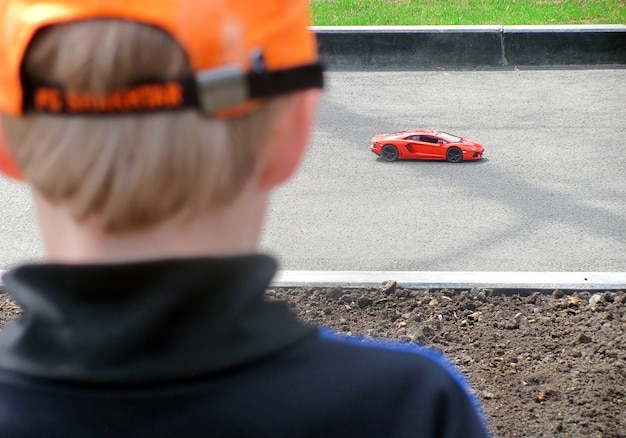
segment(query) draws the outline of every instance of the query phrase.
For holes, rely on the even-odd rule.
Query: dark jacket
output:
[[[298,321],[285,304],[264,299],[264,293],[277,267],[273,259],[257,255],[224,259],[163,260],[128,264],[80,265],[35,265],[16,268],[4,276],[5,288],[25,310],[21,318],[0,331],[0,437],[276,437],[487,437],[485,423],[475,400],[468,395],[465,379],[433,351],[398,343],[365,341],[317,329]]]

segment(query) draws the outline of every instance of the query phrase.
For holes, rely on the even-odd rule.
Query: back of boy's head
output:
[[[7,31],[0,38],[0,101],[8,149],[0,145],[0,170],[17,177],[20,173],[51,203],[62,205],[80,222],[96,216],[103,231],[113,233],[146,228],[176,216],[189,217],[226,206],[235,198],[253,171],[268,137],[268,130],[280,95],[321,85],[321,74],[316,62],[315,40],[308,30],[307,0],[277,0],[255,4],[245,0],[163,0],[159,1],[97,0],[9,0],[0,4],[0,26]]]

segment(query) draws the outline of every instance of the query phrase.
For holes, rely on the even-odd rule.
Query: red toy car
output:
[[[400,159],[444,160],[455,163],[470,160],[478,160],[482,158],[484,147],[479,144],[468,139],[440,131],[421,129],[417,130],[410,130],[393,133],[378,134],[372,137],[371,151],[386,161],[394,161]]]

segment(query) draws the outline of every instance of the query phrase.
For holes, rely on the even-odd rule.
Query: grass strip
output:
[[[313,15],[313,24],[318,26],[357,25],[527,25],[584,24],[626,24],[626,0],[311,0]]]

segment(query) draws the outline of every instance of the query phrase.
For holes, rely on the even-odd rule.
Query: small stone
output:
[[[492,392],[487,391],[483,391],[479,394],[481,394],[482,398],[487,399],[493,399],[497,396]]]
[[[414,315],[410,316],[409,321],[415,323],[421,322],[423,318],[420,314],[412,314]]]
[[[329,299],[333,299],[335,300],[340,298],[344,293],[341,287],[334,287],[334,288],[327,290],[326,295]]]
[[[521,326],[522,325],[527,325],[528,321],[527,317],[523,314],[521,313],[517,313],[514,317],[515,321]]]
[[[469,300],[466,301],[462,303],[462,308],[466,310],[475,311],[477,307],[475,303]]]
[[[539,300],[541,296],[541,293],[536,291],[534,292],[526,298],[526,301],[530,304],[536,304]]]
[[[556,298],[561,298],[565,295],[563,291],[560,289],[555,289],[552,295]]]
[[[354,296],[353,298],[352,294],[347,293],[349,294],[345,294],[340,297],[340,301],[350,304],[351,303],[354,301]]]
[[[420,335],[417,329],[413,328],[407,330],[406,334],[410,341],[415,342],[419,342],[420,340]]]
[[[567,306],[571,307],[575,307],[578,306],[581,300],[580,299],[578,296],[572,296],[567,299]]]
[[[488,289],[475,287],[470,290],[469,294],[472,298],[482,302],[486,302],[487,301],[487,297],[492,295],[493,291],[492,289]]]
[[[471,321],[478,321],[482,319],[483,312],[477,311],[479,312],[475,312],[467,316],[467,319]]]
[[[435,331],[430,327],[428,326],[426,326],[422,328],[422,333],[425,338],[431,338],[435,335]]]
[[[357,299],[356,304],[357,304],[359,308],[363,308],[371,306],[373,304],[373,300],[369,298],[363,298],[363,297]]]
[[[466,365],[471,363],[474,361],[472,357],[470,355],[466,354],[461,354],[458,359],[457,363]]]
[[[592,342],[592,338],[583,333],[582,333],[578,335],[573,342],[573,345],[576,345],[585,343],[590,343]]]
[[[382,293],[389,295],[393,294],[396,291],[397,285],[396,281],[390,280],[382,283],[378,290],[381,294]]]
[[[603,299],[603,298],[602,294],[595,293],[597,294],[593,294],[589,299],[589,306],[593,309],[591,310],[596,310],[596,309],[598,305]]]
[[[395,295],[401,298],[408,298],[410,295],[411,294],[409,290],[400,288],[395,290]]]
[[[510,319],[504,324],[504,328],[510,330],[519,329],[520,327],[520,325],[518,321],[514,319]]]
[[[434,298],[430,300],[428,304],[430,306],[435,306],[439,304],[438,300],[435,298]]]

